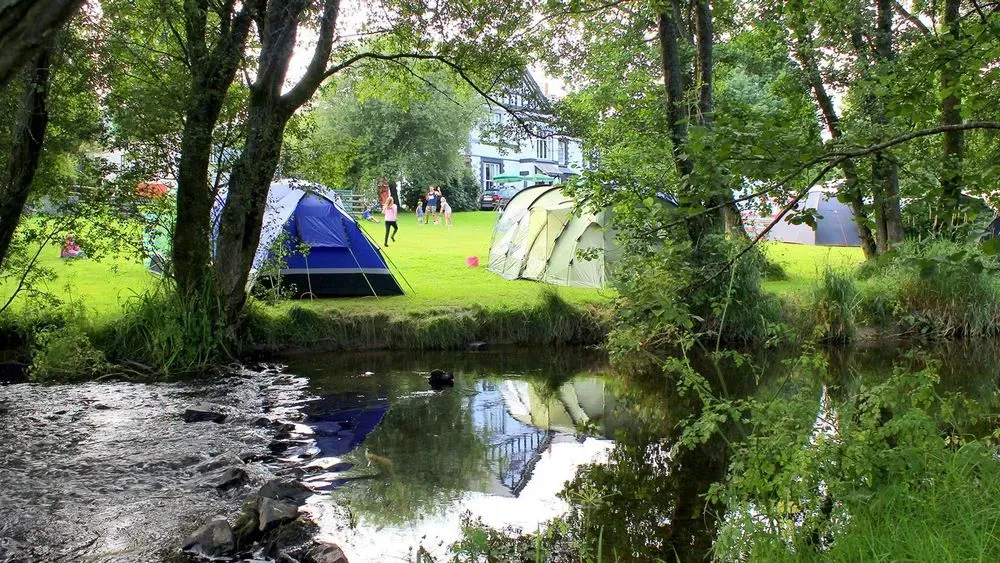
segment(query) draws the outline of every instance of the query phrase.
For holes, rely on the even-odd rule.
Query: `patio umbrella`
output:
[[[515,174],[503,174],[492,177],[492,182],[497,183],[503,184],[506,183],[514,183],[523,181],[526,177]]]
[[[525,181],[539,183],[550,183],[555,182],[556,178],[542,174],[532,174],[534,175],[520,177]]]

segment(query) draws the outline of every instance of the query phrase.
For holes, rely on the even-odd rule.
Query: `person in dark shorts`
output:
[[[385,227],[385,235],[384,246],[388,248],[390,237],[390,226],[393,230],[391,238],[394,243],[395,241],[395,235],[398,231],[397,220],[398,209],[392,197],[390,196],[386,198],[383,208],[383,212]]]
[[[436,195],[434,186],[429,186],[425,199],[426,203],[425,208],[425,223],[430,223],[432,218],[435,224],[438,220],[437,215],[438,207],[439,203]]]

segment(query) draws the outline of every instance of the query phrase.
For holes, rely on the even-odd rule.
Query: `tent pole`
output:
[[[361,266],[349,244],[348,244],[347,248],[351,254],[358,268],[366,282],[373,295],[378,299],[380,298],[377,293],[374,289],[362,267]]]
[[[387,255],[382,253],[378,248],[377,242],[373,241],[364,228],[358,225],[359,229],[362,234],[374,247],[380,256],[381,256],[393,267],[410,289],[413,294],[417,294],[416,293],[412,286],[402,274],[402,272]]]
[[[307,283],[309,290],[310,300],[312,301],[315,296],[312,289],[311,282],[311,275],[309,266],[308,261],[308,253],[306,253],[303,255],[306,267]]]

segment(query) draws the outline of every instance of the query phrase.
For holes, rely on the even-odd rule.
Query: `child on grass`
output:
[[[452,210],[449,203],[447,202],[446,198],[442,197],[441,200],[441,211],[444,216],[444,222],[449,229],[452,225]]]
[[[416,208],[416,216],[418,224],[424,224],[425,220],[424,219],[424,199],[419,199]]]

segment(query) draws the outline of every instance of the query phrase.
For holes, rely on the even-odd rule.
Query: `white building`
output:
[[[551,114],[551,103],[530,73],[524,72],[520,87],[503,97],[502,103],[526,120],[532,120],[532,116],[538,116],[536,122],[541,132],[536,136],[516,139],[512,137],[503,139],[489,138],[488,129],[478,124],[471,130],[465,160],[472,168],[484,189],[494,189],[493,177],[501,175],[515,174],[524,176],[539,174],[565,179],[580,172],[585,167],[579,140],[563,135],[546,125],[544,117]],[[503,126],[514,125],[515,118],[503,108],[491,107],[489,122]]]

